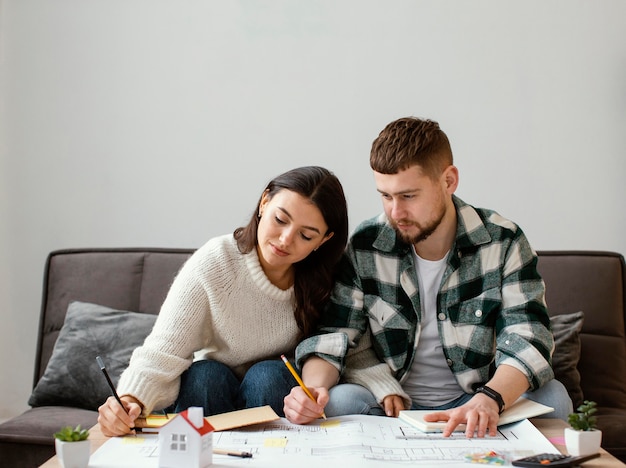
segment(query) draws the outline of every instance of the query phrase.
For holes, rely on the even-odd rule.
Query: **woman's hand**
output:
[[[129,396],[125,396],[121,397],[122,402],[126,411],[119,405],[121,404],[112,396],[107,399],[105,403],[98,408],[99,415],[98,419],[103,435],[108,437],[119,436],[131,433],[134,433],[134,422],[142,411],[142,407],[138,400]]]
[[[286,418],[291,422],[295,424],[307,424],[321,417],[325,407],[329,400],[328,390],[324,387],[307,387],[312,395],[316,398],[315,402],[305,393],[301,387],[297,386],[292,388],[291,392],[284,398],[284,406],[283,410]]]

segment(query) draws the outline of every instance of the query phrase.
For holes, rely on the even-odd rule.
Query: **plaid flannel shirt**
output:
[[[447,362],[462,390],[471,394],[479,385],[488,381],[500,364],[512,365],[527,376],[530,389],[537,389],[552,378],[551,357],[554,346],[544,296],[545,286],[536,268],[537,257],[519,226],[490,210],[476,209],[454,196],[457,218],[456,240],[447,257],[447,263],[437,299],[438,330]],[[418,283],[411,246],[399,240],[383,214],[361,224],[354,232],[339,266],[337,281],[329,305],[322,316],[319,334],[304,340],[295,351],[298,365],[314,354],[333,364],[342,373],[343,381],[363,384],[381,401],[388,394],[399,394],[410,402],[410,398],[402,391],[401,384],[410,369],[419,338],[421,310]]]

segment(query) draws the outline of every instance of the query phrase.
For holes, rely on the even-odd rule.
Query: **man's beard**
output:
[[[417,244],[425,240],[434,233],[441,223],[443,219],[445,214],[445,210],[441,212],[441,213],[438,219],[432,222],[426,226],[420,229],[420,231],[418,234],[410,235],[405,232],[401,231],[398,227],[396,222],[392,221],[392,225],[398,237],[408,244]],[[410,223],[414,226],[419,226],[415,223]]]

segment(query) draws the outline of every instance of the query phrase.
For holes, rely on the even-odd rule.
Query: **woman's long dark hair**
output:
[[[332,232],[333,236],[321,245],[317,250],[313,251],[304,259],[294,264],[294,279],[295,305],[294,316],[300,330],[299,340],[310,335],[314,330],[321,312],[329,298],[333,285],[334,269],[346,246],[348,235],[348,223],[347,204],[341,183],[333,173],[322,167],[314,166],[307,166],[291,170],[276,177],[269,183],[264,191],[270,199],[281,190],[286,189],[294,192],[310,200],[320,211],[328,227],[326,235]],[[237,228],[233,233],[241,253],[250,253],[258,244],[257,232],[259,221],[257,214],[263,196],[261,196],[247,226]]]

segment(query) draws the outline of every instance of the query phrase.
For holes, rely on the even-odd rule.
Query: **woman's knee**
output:
[[[290,388],[297,384],[282,361],[273,360],[257,362],[248,369],[242,381],[242,386],[274,389],[286,387]]]
[[[240,388],[240,395],[241,403],[244,407],[271,406],[278,415],[283,416],[283,402],[284,398],[297,383],[282,361],[272,360],[258,362],[251,367],[243,378]]]
[[[199,406],[204,408],[205,416],[234,410],[237,399],[239,382],[229,367],[217,361],[204,360],[195,362],[190,367],[181,377],[181,383],[178,397],[174,405],[175,412],[179,412],[191,406]]]
[[[229,386],[238,385],[237,379],[230,368],[224,364],[220,362],[212,360],[201,360],[193,363],[181,376],[181,387],[186,386],[194,388],[200,387],[201,388]]]

